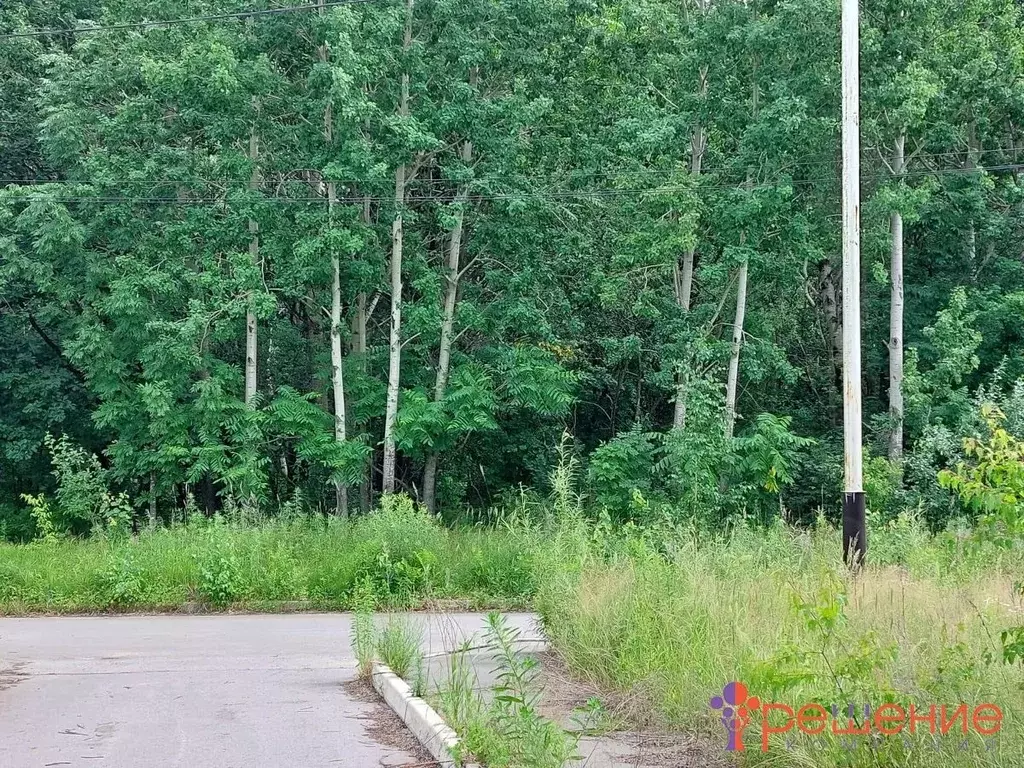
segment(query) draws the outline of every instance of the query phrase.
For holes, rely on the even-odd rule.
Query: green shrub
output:
[[[874,513],[879,520],[888,520],[898,514],[900,503],[903,499],[902,489],[903,471],[900,462],[891,462],[885,457],[869,457],[864,464],[864,487],[868,509]]]
[[[382,498],[380,510],[358,523],[354,578],[358,582],[368,581],[380,597],[396,604],[409,604],[417,597],[429,595],[435,584],[436,567],[445,548],[446,532],[434,518],[404,495],[393,495]]]
[[[128,607],[141,603],[144,595],[144,583],[142,574],[131,551],[123,555],[116,557],[103,575],[102,582],[102,589],[110,605]]]
[[[87,533],[95,526],[102,527],[103,521],[101,514],[107,495],[105,474],[97,457],[75,444],[66,436],[56,438],[48,434],[44,440],[49,452],[57,485],[56,496],[59,514],[59,526],[64,530],[80,533]]]
[[[1017,439],[1002,426],[1006,416],[995,406],[990,404],[982,407],[982,413],[987,423],[989,435],[986,439],[968,438],[964,441],[964,451],[968,459],[959,463],[955,470],[945,470],[939,473],[939,482],[945,487],[956,492],[964,502],[981,513],[979,523],[983,536],[1001,545],[1009,546],[1024,538],[1024,442]]]
[[[36,531],[36,540],[49,543],[55,542],[58,537],[56,528],[53,521],[53,516],[47,498],[42,494],[35,496],[25,494],[21,496],[29,507],[31,516],[34,522]]]
[[[621,520],[629,519],[630,504],[634,491],[649,495],[652,489],[652,481],[658,446],[659,435],[642,431],[637,426],[596,448],[589,458],[588,477],[596,504],[609,510],[613,518]]]
[[[197,587],[200,598],[214,606],[225,607],[242,596],[246,586],[239,574],[240,568],[238,558],[226,545],[218,542],[206,555],[200,566],[200,579]]]

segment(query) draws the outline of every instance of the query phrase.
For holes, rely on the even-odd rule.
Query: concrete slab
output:
[[[134,616],[0,619],[0,764],[7,768],[49,768],[53,766],[87,766],[91,768],[219,768],[286,767],[364,768],[420,764],[429,760],[400,723],[372,699],[355,694],[356,664],[351,642],[353,617],[343,614],[290,614],[280,615]],[[441,650],[458,644],[483,629],[482,614],[412,615],[408,619],[422,625],[425,648]],[[533,618],[517,614],[510,619],[528,629]]]

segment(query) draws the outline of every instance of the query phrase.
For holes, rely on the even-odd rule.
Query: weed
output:
[[[562,436],[557,451],[558,458],[556,466],[550,477],[553,504],[555,516],[559,519],[570,518],[581,513],[583,505],[582,495],[577,490],[580,472],[580,461],[576,455],[572,436],[566,431]]]
[[[376,633],[376,651],[382,662],[388,666],[395,674],[404,679],[408,679],[413,672],[418,680],[422,678],[422,655],[421,650],[422,628],[409,619],[392,615],[385,626]]]
[[[491,712],[492,722],[507,744],[510,764],[540,768],[560,768],[571,760],[577,759],[576,750],[578,739],[538,713],[536,708],[540,698],[540,689],[537,683],[539,668],[535,657],[521,654],[517,648],[520,630],[509,627],[504,617],[497,613],[490,613],[487,619],[486,641],[492,650],[493,659],[497,666],[497,682],[494,688],[495,697]]]
[[[496,668],[496,681],[489,693],[490,702],[486,701],[477,693],[479,682],[469,660],[471,649],[465,644],[451,655],[448,679],[437,695],[438,706],[461,737],[464,750],[492,768],[559,768],[578,759],[577,747],[580,734],[571,734],[538,713],[537,706],[541,693],[537,682],[538,666],[535,658],[521,654],[517,648],[519,630],[510,627],[500,614],[492,613],[488,616],[485,642]],[[460,754],[457,759],[465,759],[468,755]]]
[[[356,656],[360,677],[368,679],[372,673],[372,669],[377,645],[373,613],[375,605],[375,599],[371,583],[366,579],[359,584],[354,593],[353,600],[354,619],[352,639],[353,649]]]
[[[56,497],[63,528],[77,532],[87,532],[93,527],[102,523],[100,513],[107,495],[106,474],[97,457],[74,443],[66,435],[56,438],[47,433],[45,441],[53,466],[53,474],[57,483]]]
[[[604,555],[584,560],[580,569],[565,568],[546,574],[536,599],[550,640],[572,669],[599,683],[643,697],[663,724],[720,735],[721,727],[706,704],[730,680],[744,680],[755,694],[770,701],[819,702],[841,706],[901,702],[920,706],[995,701],[1005,712],[999,751],[986,752],[986,745],[945,739],[938,746],[897,739],[848,751],[840,738],[826,736],[817,743],[773,747],[768,756],[775,764],[822,768],[837,766],[923,766],[1007,768],[1024,764],[1024,695],[1019,687],[1019,671],[985,659],[1001,660],[1000,633],[1013,626],[1016,601],[1007,572],[1018,571],[1020,552],[1007,553],[1000,566],[996,549],[987,550],[986,558],[957,554],[944,537],[930,538],[899,522],[880,529],[873,542],[894,561],[904,555],[912,566],[871,566],[855,580],[847,576],[838,555],[838,532],[826,525],[816,532],[798,532],[779,526],[754,531],[740,526],[727,536],[710,536],[679,530],[653,551],[642,531],[605,531],[591,546]],[[920,541],[912,551],[906,542]]]
[[[131,534],[133,511],[130,501],[126,493],[112,494],[104,492],[99,515],[103,525],[102,532],[111,538],[122,538]]]
[[[108,571],[104,574],[103,581],[104,590],[108,597],[110,604],[124,607],[136,605],[142,601],[144,590],[143,578],[132,553],[129,551],[123,556],[113,561]]]
[[[49,543],[55,542],[58,538],[48,501],[43,493],[37,496],[23,494],[22,498],[30,508],[31,516],[35,523],[36,529],[36,540]]]
[[[214,548],[207,556],[200,569],[200,580],[198,586],[198,593],[207,602],[215,606],[224,607],[241,597],[245,585],[239,576],[239,563],[237,557],[226,547],[222,545]]]

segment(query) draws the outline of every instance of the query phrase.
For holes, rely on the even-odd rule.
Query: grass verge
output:
[[[68,539],[24,545],[0,544],[0,614],[101,612],[106,611],[176,611],[190,602],[206,609],[248,609],[287,608],[296,601],[314,609],[353,609],[361,591],[369,593],[375,606],[389,608],[419,608],[453,603],[469,608],[527,606],[536,588],[537,569],[534,563],[538,534],[524,527],[495,531],[478,528],[446,529],[406,500],[395,498],[376,514],[351,521],[307,517],[248,526],[217,519],[145,532],[136,537]]]
[[[895,523],[875,537],[879,563],[851,578],[837,559],[835,531],[797,532],[780,527],[755,533],[745,529],[712,540],[685,533],[650,538],[643,530],[605,537],[600,556],[584,555],[575,568],[563,568],[543,585],[536,600],[552,643],[576,673],[614,689],[643,693],[664,725],[716,734],[725,746],[727,733],[721,708],[708,706],[729,681],[742,681],[759,705],[735,716],[746,738],[740,762],[747,765],[804,766],[934,766],[1007,768],[1024,765],[1024,692],[1020,667],[1002,663],[1000,631],[1021,622],[1021,602],[1011,574],[1019,572],[1019,554],[960,547],[955,537],[929,538],[907,519]],[[912,732],[907,721],[899,733],[883,737],[875,728],[867,735],[848,734],[850,704],[856,729],[872,721],[881,705],[890,704],[887,714],[914,709],[921,718]],[[786,710],[765,707],[766,703],[788,705],[795,714],[806,704],[806,714],[825,713],[824,730],[814,736],[786,726]],[[1000,734],[985,738],[970,722],[974,707],[991,701],[1003,712]],[[942,705],[952,714],[962,702],[968,704],[968,733],[962,733],[959,722],[942,735]]]

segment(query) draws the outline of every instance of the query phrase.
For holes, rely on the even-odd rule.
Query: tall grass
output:
[[[137,537],[70,539],[24,545],[0,544],[0,614],[33,611],[67,612],[140,607],[151,609],[176,608],[191,600],[215,606],[249,606],[288,601],[307,601],[318,608],[352,608],[360,585],[371,592],[380,607],[418,607],[436,600],[458,599],[474,606],[525,607],[536,588],[536,570],[532,564],[539,534],[524,527],[446,529],[406,500],[394,499],[373,515],[351,521],[305,517],[246,525],[215,519],[141,533]]]
[[[780,527],[755,532],[743,527],[726,536],[708,537],[681,530],[652,537],[640,531],[604,535],[601,556],[585,555],[576,566],[554,572],[541,589],[536,602],[554,644],[575,672],[613,688],[641,691],[665,726],[704,730],[724,743],[725,730],[709,702],[728,681],[741,680],[762,700],[795,704],[817,702],[846,714],[847,705],[915,704],[927,712],[929,705],[994,702],[1004,710],[1003,731],[997,740],[922,737],[852,740],[829,732],[818,738],[790,734],[772,737],[768,753],[760,753],[761,726],[756,714],[747,732],[746,763],[811,766],[1024,766],[1024,701],[1020,669],[1002,664],[999,630],[1024,622],[1012,574],[1020,572],[1020,554],[964,546],[957,536],[931,538],[913,518],[905,517],[877,532],[874,543],[881,562],[852,578],[838,559],[838,533],[824,525],[815,532],[797,532]]]
[[[301,517],[248,526],[212,519],[120,539],[62,540],[25,545],[0,545],[0,613],[178,607],[191,599],[217,606],[265,607],[270,602],[301,600],[323,608],[387,608],[420,606],[454,598],[472,606],[537,607],[553,644],[575,672],[608,687],[642,694],[652,717],[670,727],[701,731],[725,744],[720,715],[707,705],[727,681],[740,680],[765,701],[870,706],[893,702],[920,707],[996,702],[1005,714],[999,739],[968,738],[862,740],[852,746],[830,732],[814,740],[774,736],[767,754],[756,749],[760,723],[750,725],[745,762],[787,766],[1009,767],[1024,765],[1024,696],[1021,667],[1002,663],[1000,632],[1024,623],[1018,580],[1024,569],[1021,549],[1000,550],[974,542],[963,530],[933,537],[912,514],[872,525],[871,565],[852,578],[839,562],[839,533],[823,522],[814,530],[739,525],[716,533],[685,525],[619,526],[586,517],[568,495],[543,515],[507,515],[500,526],[444,527],[403,499],[389,499],[377,513],[351,521]]]

